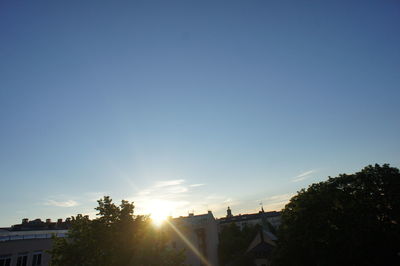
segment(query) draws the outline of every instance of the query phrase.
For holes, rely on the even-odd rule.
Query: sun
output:
[[[167,215],[165,215],[157,213],[153,213],[152,215],[151,213],[151,217],[153,224],[155,224],[157,226],[161,226],[167,218]]]
[[[167,201],[161,200],[153,200],[148,203],[148,205],[146,209],[149,214],[152,221],[156,226],[161,226],[168,217],[169,216],[171,216],[173,209],[173,203]]]

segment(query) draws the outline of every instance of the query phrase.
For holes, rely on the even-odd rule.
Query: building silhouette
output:
[[[70,220],[62,221],[62,219],[58,219],[57,222],[52,222],[49,218],[42,222],[39,218],[32,221],[30,221],[27,218],[23,219],[21,224],[17,224],[7,228],[0,228],[0,265],[3,266],[45,266],[49,265],[51,255],[45,252],[52,248],[52,236],[65,237],[68,231],[70,224]]]
[[[250,226],[261,225],[266,230],[272,232],[276,231],[279,227],[281,223],[281,212],[273,211],[265,212],[262,206],[261,210],[257,213],[247,214],[232,215],[232,211],[229,206],[227,209],[227,213],[226,217],[218,219],[219,228],[221,228],[232,223],[236,224],[241,230],[246,226]]]

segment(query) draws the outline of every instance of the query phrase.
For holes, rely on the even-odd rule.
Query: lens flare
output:
[[[147,203],[145,208],[147,213],[149,213],[151,218],[153,222],[156,226],[161,226],[167,218],[169,216],[170,216],[174,208],[173,202],[166,201],[162,200],[152,200]]]
[[[212,266],[203,255],[190,241],[181,231],[172,223],[167,219],[165,221],[167,225],[169,225],[175,232],[182,240],[195,254],[202,262],[204,265],[208,266]]]

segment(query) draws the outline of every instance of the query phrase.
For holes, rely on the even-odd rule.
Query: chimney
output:
[[[57,220],[57,223],[60,224],[62,223],[62,219],[61,218]]]
[[[51,219],[49,217],[47,220],[46,218],[46,223],[49,224],[51,223]]]
[[[22,218],[22,224],[26,224],[30,221],[29,220],[28,218],[24,218],[23,220]]]

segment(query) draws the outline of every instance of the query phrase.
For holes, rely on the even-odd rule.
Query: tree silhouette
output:
[[[223,227],[219,235],[219,244],[218,249],[220,265],[229,265],[236,266],[253,265],[253,258],[246,253],[246,251],[249,246],[251,242],[262,227],[260,225],[250,226],[245,226],[242,230],[234,223],[232,223],[224,227]]]
[[[386,164],[382,166],[377,164],[373,166],[367,166],[361,171],[351,175],[343,174],[335,178],[330,178],[324,182],[313,184],[307,189],[302,189],[285,207],[282,214],[282,223],[280,227],[278,247],[275,254],[274,265],[396,265],[400,265],[400,178],[399,169],[393,168]]]
[[[159,265],[176,266],[183,265],[184,258],[183,251],[177,252],[167,247],[168,240],[166,235],[152,225],[149,217],[145,216],[134,216],[134,207],[133,203],[123,200],[119,206],[115,205],[110,197],[106,196],[102,199],[98,200],[98,207],[94,208],[98,211],[98,218],[90,220],[88,216],[83,216],[79,214],[71,219],[71,227],[66,238],[54,238],[54,244],[52,250],[48,252],[52,255],[51,265],[60,266],[70,266],[74,265],[87,266],[102,265],[106,266],[121,265]]]

